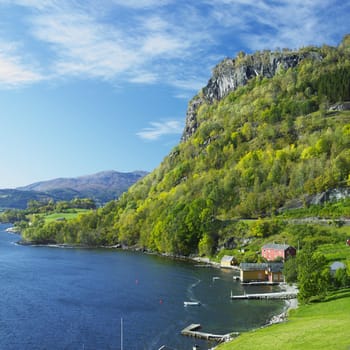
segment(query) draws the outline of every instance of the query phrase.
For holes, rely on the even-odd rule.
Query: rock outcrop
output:
[[[322,58],[318,51],[311,51],[307,52],[293,52],[289,51],[283,52],[271,52],[269,51],[259,52],[252,55],[239,54],[236,59],[226,58],[213,69],[213,74],[208,83],[197,96],[194,97],[189,103],[187,111],[185,128],[182,137],[182,141],[186,141],[196,130],[198,126],[197,113],[200,106],[204,103],[212,103],[220,100],[239,87],[247,84],[250,79],[259,76],[265,78],[271,78],[281,70],[285,70],[295,67],[303,60],[307,58],[315,60],[321,60]]]
[[[330,189],[326,191],[311,195],[304,195],[303,198],[297,198],[290,200],[285,203],[284,207],[277,210],[280,212],[286,211],[284,210],[299,209],[304,208],[306,204],[307,206],[312,205],[322,205],[328,202],[336,202],[340,200],[345,199],[350,197],[350,188],[338,188]]]
[[[350,197],[350,189],[348,188],[333,188],[335,189],[330,189],[323,192],[317,194],[311,195],[305,197],[305,202],[309,205],[321,205],[328,202],[336,202],[340,200],[345,199]]]
[[[329,110],[332,111],[341,111],[350,110],[350,101],[348,101],[341,103],[337,103],[329,107]]]

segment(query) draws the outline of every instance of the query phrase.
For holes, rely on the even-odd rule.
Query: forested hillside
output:
[[[213,251],[228,231],[227,226],[234,219],[267,217],[279,214],[282,207],[289,207],[296,202],[308,207],[310,196],[332,189],[347,189],[350,185],[350,111],[346,102],[350,100],[350,36],[346,36],[339,47],[308,47],[297,51],[259,52],[249,55],[242,53],[228,63],[236,78],[225,79],[227,60],[215,68],[213,75],[218,83],[220,94],[207,94],[213,84],[213,79],[189,104],[186,127],[183,139],[154,171],[132,186],[121,198],[90,214],[68,222],[50,223],[51,239],[77,243],[116,244],[136,245],[156,251],[176,254],[207,253]],[[33,240],[38,231],[48,228],[32,225],[23,232],[24,239]],[[350,215],[347,207],[339,212],[339,216]],[[241,78],[243,67],[245,75]]]

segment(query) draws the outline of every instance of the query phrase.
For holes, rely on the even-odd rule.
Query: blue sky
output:
[[[297,48],[309,45],[338,45],[344,35],[349,32],[350,1],[318,0],[267,1],[261,0],[42,0],[0,0],[0,151],[1,159],[0,188],[10,188],[59,177],[74,177],[113,169],[118,171],[153,170],[179,141],[184,126],[187,103],[208,81],[213,67],[225,57],[233,57],[240,51],[251,52],[262,49]]]

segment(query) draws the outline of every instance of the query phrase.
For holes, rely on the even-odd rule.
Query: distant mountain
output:
[[[114,171],[105,171],[90,175],[82,176],[74,178],[59,178],[51,180],[38,182],[25,186],[14,189],[6,189],[0,190],[0,208],[17,208],[22,209],[26,208],[28,200],[46,200],[51,199],[56,200],[70,200],[74,198],[91,198],[95,200],[97,204],[102,205],[109,201],[117,198],[132,185],[148,173],[144,171],[138,171],[125,173]]]
[[[32,200],[41,201],[52,199],[53,197],[47,194],[34,191],[23,191],[15,189],[0,189],[0,209],[26,209],[28,201]]]

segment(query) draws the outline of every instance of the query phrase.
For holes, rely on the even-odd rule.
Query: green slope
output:
[[[248,350],[268,350],[272,349],[297,350],[348,350],[350,347],[349,330],[350,326],[350,290],[345,290],[332,294],[326,302],[302,306],[295,310],[291,310],[291,312],[287,322],[251,332],[245,333],[232,342],[219,346],[217,350],[229,350],[233,349]]]

